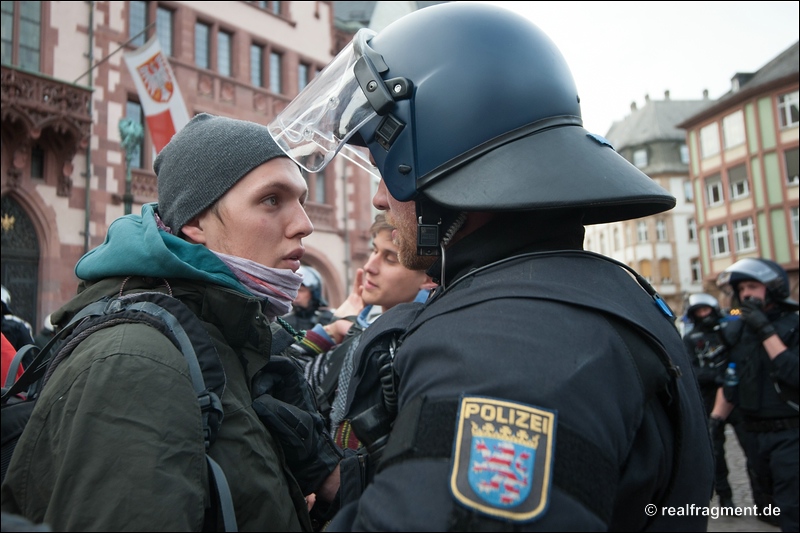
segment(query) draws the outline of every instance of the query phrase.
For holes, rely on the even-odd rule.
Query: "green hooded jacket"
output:
[[[210,497],[200,410],[183,355],[160,333],[144,324],[122,324],[93,333],[58,367],[39,399],[14,455],[2,488],[2,511],[19,514],[58,531],[201,531],[206,507]],[[54,324],[64,326],[81,308],[105,296],[149,290],[169,291],[199,316],[217,348],[226,376],[226,386],[221,398],[225,417],[209,455],[224,469],[231,491],[240,531],[292,531],[311,530],[303,493],[286,467],[281,448],[251,408],[250,380],[268,362],[272,340],[270,324],[262,311],[263,301],[247,291],[224,264],[202,245],[194,245],[158,229],[154,216],[154,204],[143,205],[142,216],[128,215],[113,222],[104,243],[81,258],[75,270],[81,280],[78,295],[51,316]]]

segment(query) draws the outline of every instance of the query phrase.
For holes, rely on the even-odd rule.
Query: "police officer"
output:
[[[5,286],[0,286],[0,291],[2,306],[2,332],[17,351],[25,345],[34,343],[32,328],[28,322],[13,313],[11,309],[11,295]]]
[[[798,414],[798,387],[800,383],[800,334],[798,330],[798,303],[789,297],[789,281],[785,270],[773,261],[761,258],[747,258],[738,261],[723,271],[718,280],[718,286],[730,294],[732,306],[740,312],[741,320],[732,323],[726,330],[726,337],[730,347],[730,360],[735,363],[739,381],[736,393],[726,397],[720,388],[711,418],[725,420],[735,405],[727,400],[734,400],[741,412],[745,429],[753,435],[754,447],[752,460],[761,488],[781,510],[778,519],[782,531],[797,531],[800,526],[798,503],[800,480],[800,418]],[[754,501],[763,508],[765,498],[754,493]]]
[[[454,2],[425,7],[394,22],[377,34],[363,28],[333,62],[268,126],[274,138],[305,169],[318,172],[346,142],[367,147],[382,177],[372,202],[394,226],[400,261],[407,267],[426,271],[440,284],[427,302],[408,315],[389,351],[392,373],[382,375],[386,412],[396,411],[385,446],[371,448],[380,454],[374,477],[357,501],[341,508],[328,530],[705,530],[707,517],[661,513],[663,506],[707,506],[713,488],[713,454],[700,394],[671,311],[641,276],[635,281],[628,266],[582,250],[584,225],[636,218],[665,211],[675,206],[675,199],[615,152],[606,140],[583,129],[578,94],[570,72],[557,47],[533,23],[505,9],[480,3]],[[365,333],[364,344],[409,307],[399,305],[380,316]],[[356,365],[348,393],[360,390],[361,368]],[[341,464],[342,490],[349,471]]]
[[[302,284],[292,305],[292,311],[282,318],[296,330],[311,330],[316,324],[325,325],[330,323],[334,314],[327,308],[328,304],[322,294],[322,279],[317,269],[302,264],[297,272],[303,276]]]
[[[709,294],[697,293],[689,296],[685,317],[688,322],[692,324],[692,329],[684,335],[684,343],[692,362],[694,372],[701,390],[707,415],[711,413],[715,402],[717,390],[722,384],[725,370],[728,363],[728,354],[723,331],[728,322],[724,318],[717,299]],[[739,422],[738,411],[734,410],[726,421],[722,422],[715,418],[710,418],[710,429],[714,445],[716,463],[715,490],[719,498],[719,506],[724,507],[733,507],[732,490],[728,480],[728,469],[725,457],[725,423],[730,423],[735,429],[742,448],[747,449],[747,435]]]

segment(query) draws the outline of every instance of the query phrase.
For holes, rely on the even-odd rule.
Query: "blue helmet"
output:
[[[455,211],[512,211],[577,209],[583,212],[584,225],[643,217],[673,208],[676,199],[614,151],[606,140],[583,129],[578,93],[569,68],[556,46],[535,24],[504,8],[479,3],[453,2],[426,7],[402,17],[377,34],[367,29],[359,30],[352,41],[268,127],[274,139],[299,164],[311,172],[321,170],[346,143],[367,146],[391,195],[400,201],[425,200]]]

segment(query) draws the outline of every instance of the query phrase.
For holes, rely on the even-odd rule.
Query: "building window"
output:
[[[724,199],[722,182],[719,174],[715,174],[705,179],[706,196],[707,194],[706,205],[710,207],[718,205],[723,203]]]
[[[156,14],[156,33],[158,37],[159,43],[163,52],[167,56],[173,56],[173,12],[165,8],[158,6]]]
[[[722,122],[724,145],[726,149],[727,149],[744,144],[745,140],[744,121],[742,109],[724,117]]]
[[[276,15],[281,15],[283,10],[282,2],[278,1],[255,1],[250,3],[255,5],[261,9],[268,11]]]
[[[648,242],[648,236],[647,223],[644,221],[638,221],[637,224],[637,238],[638,242]]]
[[[222,76],[232,77],[232,70],[231,66],[232,62],[231,58],[232,50],[232,42],[233,38],[231,34],[227,32],[219,31],[217,35],[217,70]]]
[[[310,71],[308,64],[300,63],[298,67],[298,91],[302,91],[307,85],[309,80],[308,76]]]
[[[660,284],[672,284],[673,282],[671,276],[670,259],[660,259],[659,262],[659,266]]]
[[[599,236],[599,253],[603,255],[607,255],[606,245],[605,238],[605,234],[601,233]]]
[[[689,150],[687,145],[683,143],[680,147],[680,159],[681,163],[686,164],[688,165],[690,161],[689,156]]]
[[[728,233],[728,227],[724,224],[715,226],[711,227],[710,232],[712,252],[712,256],[719,256],[729,254]]]
[[[614,251],[619,250],[621,245],[620,240],[620,235],[619,228],[614,227],[613,232],[613,241]]]
[[[716,122],[703,127],[700,131],[701,155],[703,159],[717,155],[720,151],[720,147],[718,131]]]
[[[662,218],[656,221],[657,240],[660,242],[665,242],[668,240],[666,223]]]
[[[800,177],[798,177],[799,170],[798,153],[798,147],[784,151],[784,158],[788,185],[793,185],[797,186],[800,181]]]
[[[794,91],[792,92],[781,95],[778,99],[778,109],[780,125],[781,128],[787,128],[797,126],[800,120],[798,109],[798,91]]]
[[[325,176],[324,172],[319,172],[315,174],[314,201],[318,203],[322,204],[326,203],[326,195]]]
[[[210,69],[210,26],[199,22],[195,24],[195,65],[201,68]]]
[[[132,39],[131,42],[134,46],[143,46],[151,32],[145,31],[151,19],[150,5],[154,3],[143,1],[129,1],[129,34]],[[155,9],[155,15],[156,25],[155,32],[162,50],[167,56],[173,56],[173,12],[158,5]]]
[[[634,151],[633,156],[633,164],[638,168],[643,168],[647,166],[648,162],[648,155],[646,149],[639,149]]]
[[[730,192],[731,201],[749,196],[749,184],[745,165],[741,164],[729,169],[728,173]]]
[[[263,87],[263,67],[264,47],[262,46],[253,44],[250,48],[250,68],[251,84],[257,87]]]
[[[651,261],[647,260],[640,261],[639,272],[641,276],[645,278],[649,282],[653,282],[652,275],[652,270]]]
[[[41,1],[2,1],[1,6],[2,27],[1,38],[1,49],[2,63],[16,66],[24,70],[35,72],[40,72],[41,38]]]
[[[280,94],[282,93],[282,78],[281,74],[282,70],[282,55],[276,52],[270,52],[270,89],[273,93]]]
[[[44,167],[45,155],[44,151],[39,144],[34,144],[31,149],[31,178],[44,179]]]
[[[697,240],[697,229],[696,220],[693,218],[689,218],[687,221],[688,237],[689,242],[693,242]]]
[[[693,185],[691,181],[684,181],[683,185],[685,200],[687,202],[692,202],[693,200]]]
[[[734,221],[733,224],[735,246],[736,252],[742,252],[756,249],[753,220],[750,216],[746,218]]]
[[[691,279],[692,283],[699,283],[702,279],[702,273],[700,260],[697,258],[691,258],[690,263]]]
[[[126,118],[138,123],[142,126],[144,132],[146,130],[142,107],[139,102],[128,101],[126,104]],[[143,168],[142,154],[144,153],[144,140],[138,145],[131,155],[131,168]]]
[[[147,36],[145,29],[148,25],[147,8],[147,1],[141,1],[131,0],[129,3],[129,35],[131,38],[131,44],[138,47],[142,46],[146,42]]]
[[[794,243],[798,243],[800,238],[800,229],[798,220],[798,216],[800,209],[797,207],[793,207],[790,209],[791,225],[792,223],[793,241]]]

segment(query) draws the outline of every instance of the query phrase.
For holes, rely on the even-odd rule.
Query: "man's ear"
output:
[[[424,289],[431,290],[435,289],[438,285],[434,282],[431,280],[430,276],[426,276],[426,280],[425,282],[421,284],[420,289]]]
[[[200,216],[195,216],[186,223],[180,230],[186,237],[189,241],[195,244],[206,244],[206,239],[205,234],[201,223]]]

